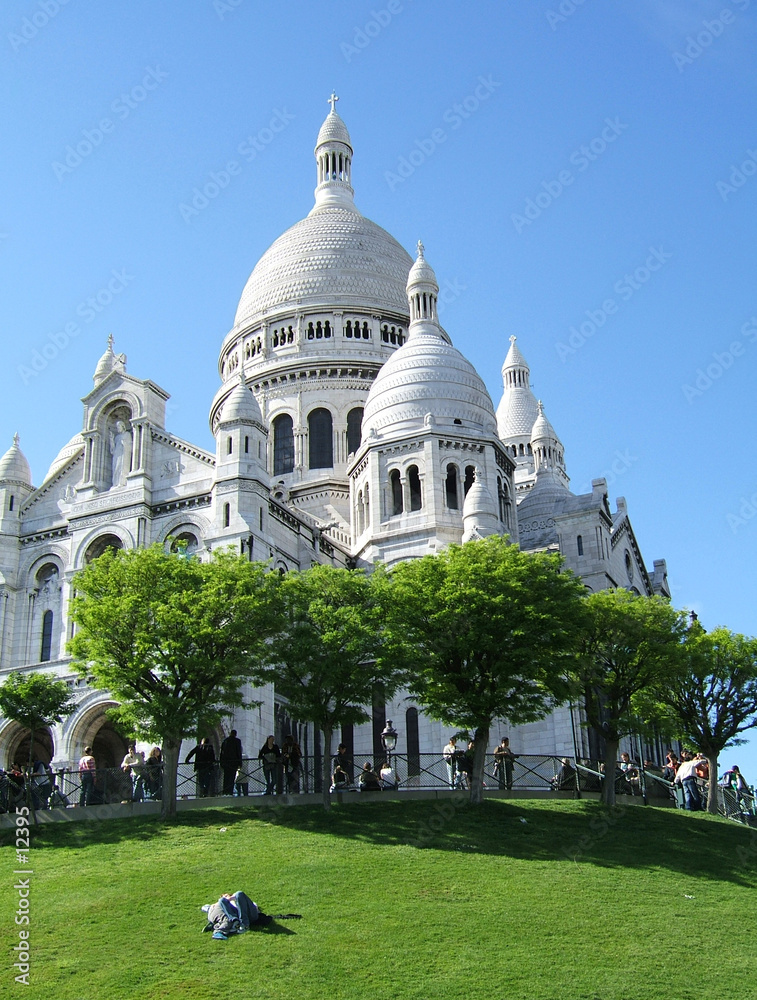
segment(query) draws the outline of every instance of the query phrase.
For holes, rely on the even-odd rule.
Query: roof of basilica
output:
[[[459,431],[474,429],[495,433],[496,421],[493,404],[483,381],[473,366],[443,335],[434,315],[429,318],[412,320],[408,332],[408,339],[381,368],[369,392],[365,405],[362,428],[363,441],[373,433],[407,431],[409,422],[421,426],[430,422],[442,427],[455,425]],[[420,290],[424,298],[437,295],[438,287],[433,270],[424,259],[422,245],[419,243],[419,257],[409,274],[407,290],[410,295]]]

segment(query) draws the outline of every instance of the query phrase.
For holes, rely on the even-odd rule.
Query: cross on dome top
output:
[[[335,114],[335,103],[340,99],[333,90],[332,93],[328,101],[331,105],[331,112]]]
[[[424,258],[424,254],[425,250],[423,243],[418,239],[417,246],[417,253],[419,258]]]

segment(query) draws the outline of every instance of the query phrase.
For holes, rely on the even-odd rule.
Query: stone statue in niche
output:
[[[110,433],[110,446],[112,461],[112,487],[126,486],[127,476],[131,469],[132,434],[123,420],[118,419]]]

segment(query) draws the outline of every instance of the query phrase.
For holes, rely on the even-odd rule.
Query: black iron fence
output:
[[[46,787],[32,775],[31,786],[35,808],[44,809],[160,800],[162,796],[162,767],[145,765],[127,771],[120,767],[84,772],[66,769],[55,771]],[[269,768],[256,759],[246,759],[237,771],[224,773],[219,764],[199,770],[180,762],[177,777],[177,799],[190,799],[226,795],[238,797],[322,792],[322,763],[309,756],[297,770],[287,770],[283,764]],[[605,781],[602,762],[584,758],[561,758],[555,755],[520,755],[497,762],[493,755],[486,755],[483,779],[484,789],[532,792],[553,792],[578,796],[583,792],[600,792]],[[449,760],[438,754],[392,754],[387,760],[368,755],[356,755],[342,761],[345,778],[330,790],[348,793],[360,791],[360,776],[365,764],[379,777],[381,788],[395,790],[466,790],[471,786],[470,762],[463,754]],[[644,801],[673,801],[681,808],[683,804],[676,787],[657,771],[637,765],[623,771],[619,764],[614,775],[616,795],[640,796]],[[726,817],[746,822],[757,815],[754,793],[718,787],[719,812]],[[12,811],[25,801],[25,782],[29,779],[0,772],[0,812]],[[706,782],[700,781],[702,800],[706,801]],[[334,759],[330,772],[333,778]]]

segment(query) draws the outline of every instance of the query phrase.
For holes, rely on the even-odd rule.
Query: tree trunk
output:
[[[707,756],[709,771],[709,786],[707,804],[707,812],[713,814],[718,814],[719,810],[718,805],[718,757],[715,753]]]
[[[330,794],[330,789],[332,781],[331,770],[331,760],[332,728],[322,728],[321,730],[324,740],[322,763],[322,796],[324,808],[329,811],[331,805]]]
[[[161,819],[165,821],[176,817],[177,774],[179,759],[179,752],[182,741],[180,737],[170,737],[164,737],[162,749],[163,771],[162,799],[161,804]]]
[[[615,795],[615,776],[618,754],[619,739],[611,740],[606,738],[606,746],[604,764],[604,779],[602,782],[601,801],[608,806],[613,806],[616,800]]]
[[[490,729],[488,724],[484,726],[479,726],[474,732],[474,758],[472,780],[469,792],[469,800],[471,804],[477,805],[482,803],[483,797],[484,766],[489,737]]]

